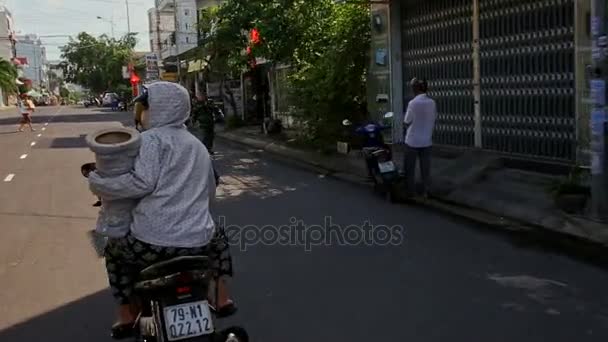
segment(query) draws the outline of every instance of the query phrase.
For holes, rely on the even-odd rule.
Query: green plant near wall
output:
[[[568,176],[562,179],[554,181],[551,185],[549,189],[550,193],[555,197],[558,197],[562,195],[581,195],[590,196],[590,188],[584,184],[584,169],[578,166],[574,166]]]
[[[226,129],[235,129],[241,127],[242,127],[246,124],[245,123],[241,117],[236,115],[231,115],[233,116],[229,116],[226,121]]]

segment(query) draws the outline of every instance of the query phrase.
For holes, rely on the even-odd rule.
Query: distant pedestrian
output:
[[[118,111],[119,107],[119,100],[118,96],[113,96],[112,95],[111,100],[112,111]]]
[[[201,129],[203,134],[203,143],[207,149],[210,154],[214,155],[213,149],[213,145],[215,134],[215,129],[214,110],[213,106],[205,94],[203,94],[194,98],[192,111],[193,115],[195,121],[199,123]]]
[[[31,131],[34,132],[35,130],[32,125],[31,115],[35,110],[35,106],[33,102],[27,94],[22,94],[20,98],[17,105],[19,109],[21,116],[19,130],[19,132],[23,132],[26,125],[28,125]]]
[[[430,189],[431,177],[431,158],[432,138],[437,115],[437,109],[435,101],[427,95],[428,87],[426,80],[421,80],[414,78],[410,83],[415,97],[408,104],[404,121],[407,131],[405,137],[406,150],[405,155],[405,168],[408,194],[411,196],[416,193],[415,170],[417,161],[419,160],[421,176],[423,183],[423,196],[426,198]]]

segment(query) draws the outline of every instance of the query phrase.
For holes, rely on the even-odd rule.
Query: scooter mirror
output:
[[[385,112],[384,118],[387,119],[393,118],[394,114],[393,112],[387,112],[386,114]]]
[[[87,178],[91,172],[96,170],[96,163],[86,163],[81,166],[81,172],[84,177]]]
[[[352,124],[348,119],[344,119],[346,120],[343,120],[342,124],[345,126],[351,126]]]

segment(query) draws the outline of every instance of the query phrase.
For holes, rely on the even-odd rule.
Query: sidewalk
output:
[[[562,237],[568,237],[608,247],[608,225],[582,217],[568,215],[555,207],[552,198],[547,189],[556,176],[506,167],[503,159],[499,156],[483,152],[465,151],[436,150],[432,159],[433,179],[432,191],[434,199],[420,203],[459,216],[465,217],[492,226],[510,230],[525,231],[539,230],[542,235],[551,232],[556,233]],[[306,167],[311,167],[333,177],[359,184],[371,184],[366,180],[367,172],[363,160],[357,151],[345,155],[337,154],[329,156],[294,148],[261,134],[259,127],[247,127],[236,130],[226,131],[219,127],[217,134],[219,138],[261,150]],[[396,148],[394,161],[401,167],[403,158],[403,149]]]

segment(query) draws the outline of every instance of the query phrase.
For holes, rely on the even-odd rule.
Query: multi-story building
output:
[[[48,61],[48,67],[49,73],[48,71],[49,92],[56,95],[60,95],[60,88],[64,81],[64,72],[63,65],[62,61],[58,60]]]
[[[11,12],[6,8],[0,5],[0,58],[8,60],[12,60],[16,56],[15,49],[15,36],[13,19]]]
[[[150,40],[150,51],[157,54],[159,58],[168,57],[169,53],[169,49],[167,48],[174,46],[173,38],[175,30],[175,13],[171,11],[162,11],[156,8],[150,8],[148,13]]]
[[[156,13],[163,13],[160,20],[161,24],[157,26],[157,30],[161,33],[167,32],[171,34],[161,43],[161,59],[176,63],[178,60],[178,56],[198,46],[197,37],[197,7],[195,0],[156,0],[156,5],[155,7]],[[169,13],[174,16],[173,27],[166,30],[160,26],[169,26],[170,20],[165,21],[166,25],[162,25],[163,17],[169,16]]]
[[[32,81],[32,86],[36,88],[48,88],[48,81],[47,77],[48,67],[48,62],[46,56],[46,49],[42,44],[41,40],[35,35],[26,35],[17,37],[16,49],[17,57],[28,62],[24,67],[24,77]]]
[[[14,25],[12,15],[10,11],[4,6],[0,6],[0,58],[10,61],[14,60],[16,56],[15,49],[15,38]],[[0,107],[5,106],[8,102],[8,97],[2,89],[0,89]]]

